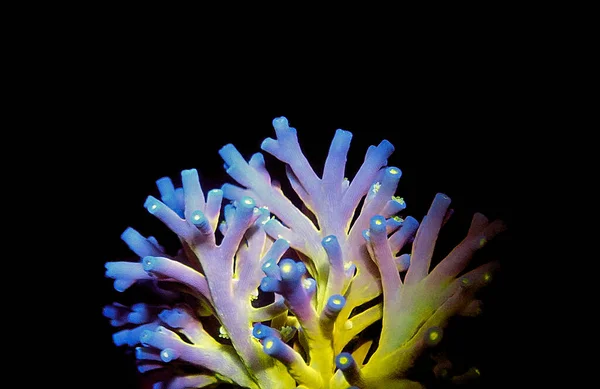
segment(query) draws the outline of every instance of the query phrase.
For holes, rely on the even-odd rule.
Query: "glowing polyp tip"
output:
[[[383,216],[379,215],[376,215],[371,218],[370,225],[370,229],[374,232],[382,232],[386,231],[386,220]]]
[[[435,326],[430,328],[426,331],[425,338],[426,343],[431,346],[437,345],[441,340],[443,335],[443,332],[441,328]]]
[[[485,274],[484,272],[483,278],[484,282],[489,283],[487,282],[491,282],[493,277],[491,272],[486,272]]]
[[[486,245],[487,241],[487,239],[485,238],[481,238],[479,241],[479,247],[484,247]]]
[[[459,281],[461,286],[464,287],[469,287],[472,283],[469,277],[463,276],[465,277],[461,277]]]
[[[451,199],[450,198],[450,197],[443,193],[437,193],[435,196],[435,200],[440,201],[448,202],[449,203]]]
[[[274,119],[273,118],[272,124],[275,130],[284,130],[289,128],[289,126],[287,118],[283,116],[282,116]]]
[[[195,210],[197,211],[193,211],[190,216],[191,222],[196,225],[201,225],[205,223],[206,222],[206,218],[203,212],[199,210]]]
[[[197,175],[197,170],[193,168],[191,169],[186,169],[181,171],[181,175],[183,179],[184,178],[188,177],[192,175]]]
[[[392,176],[400,176],[402,172],[401,171],[399,168],[395,167],[388,167],[386,170],[387,174],[391,175]]]
[[[147,344],[153,337],[153,332],[149,330],[144,330],[140,333],[139,337],[139,341],[143,344]]]
[[[336,312],[339,312],[344,306],[346,302],[345,297],[339,294],[335,294],[337,295],[332,295],[328,300],[327,304],[328,308]]]
[[[293,280],[297,278],[301,275],[295,261],[291,259],[283,259],[280,263],[281,278],[285,280]]]
[[[277,338],[273,336],[268,336],[270,337],[266,337],[263,341],[263,350],[269,355],[273,355],[279,352],[281,349],[282,342]]]
[[[243,196],[241,199],[239,204],[244,207],[247,208],[253,208],[256,206],[255,202],[251,197],[247,196]]]
[[[351,354],[347,352],[342,352],[336,357],[335,362],[338,369],[344,370],[351,366],[353,364],[354,360]]]
[[[141,259],[143,268],[145,271],[149,271],[153,270],[156,264],[156,258],[152,256],[147,256]]]
[[[304,288],[309,292],[311,292],[315,290],[316,288],[316,280],[312,278],[307,278],[302,281],[302,283]]]
[[[166,348],[161,351],[160,356],[161,360],[164,362],[169,362],[178,358],[179,357],[179,353],[174,349],[170,348]]]
[[[279,291],[280,287],[279,286],[279,282],[277,279],[267,276],[262,279],[260,286],[260,289],[264,292],[275,292]]]
[[[260,323],[256,323],[253,328],[253,330],[252,332],[254,337],[260,339],[262,339],[264,336],[265,330],[264,332],[263,327],[265,326]]]
[[[338,241],[335,235],[330,235],[323,238],[322,243],[323,246],[331,245]]]
[[[152,214],[156,213],[158,211],[160,203],[159,203],[157,199],[152,196],[148,196],[144,204],[144,207]]]

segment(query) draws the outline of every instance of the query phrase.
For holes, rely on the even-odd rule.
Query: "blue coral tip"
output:
[[[370,233],[368,229],[367,230],[363,230],[362,233],[363,238],[368,242],[370,241]]]
[[[386,174],[390,176],[391,177],[400,177],[402,173],[400,169],[396,167],[388,167],[386,170]]]
[[[380,233],[386,231],[386,220],[383,216],[379,215],[376,215],[371,218],[370,223],[370,230],[374,232]]]
[[[302,274],[298,272],[298,267],[295,261],[291,259],[287,258],[280,261],[279,265],[280,269],[281,275],[282,280],[291,281],[296,280],[300,278]]]
[[[254,199],[248,196],[244,196],[240,199],[239,204],[239,206],[241,206],[245,208],[254,208],[256,205]]]
[[[279,129],[285,129],[289,128],[289,126],[287,118],[283,116],[273,119],[272,124],[274,128],[274,129],[278,130]]]
[[[260,289],[264,292],[278,292],[280,289],[280,285],[278,280],[274,278],[267,276],[262,279],[262,280],[260,284]]]
[[[160,206],[160,204],[158,200],[152,196],[148,196],[144,204],[144,207],[152,214],[156,213],[158,210]]]
[[[333,244],[337,243],[337,239],[335,235],[329,235],[322,239],[322,245],[326,247],[328,246],[335,245]]]
[[[111,319],[116,319],[118,312],[115,306],[111,305],[106,305],[108,306],[103,307],[102,313],[104,317]]]
[[[153,270],[156,265],[156,257],[151,256],[147,256],[141,259],[143,268],[145,271],[149,271]]]
[[[345,297],[339,294],[335,294],[330,297],[327,302],[327,307],[331,310],[335,312],[339,312],[344,306],[346,302]]]
[[[335,362],[338,369],[344,370],[350,367],[354,362],[354,360],[351,354],[347,352],[342,352],[335,358]]]
[[[256,323],[253,328],[252,332],[254,337],[258,339],[264,339],[270,336],[274,336],[274,329],[268,326],[264,325],[260,323]]]
[[[179,353],[174,349],[170,348],[166,348],[161,351],[160,356],[161,360],[164,362],[169,362],[178,358],[179,358]]]
[[[146,344],[151,341],[154,335],[153,331],[147,330],[145,330],[141,332],[139,336],[139,340],[142,344]]]
[[[128,343],[129,334],[130,330],[125,330],[114,333],[112,336],[113,343],[117,346],[120,346]]]
[[[271,259],[266,260],[264,264],[261,267],[262,271],[268,276],[275,278],[279,275],[279,268],[277,267],[277,263],[275,259],[273,258],[269,258]]]
[[[315,292],[316,290],[316,280],[313,278],[305,278],[303,281],[303,285],[307,293],[309,293],[309,295]]]
[[[276,355],[282,351],[284,346],[284,343],[278,338],[274,336],[269,336],[263,339],[263,350],[269,355]]]

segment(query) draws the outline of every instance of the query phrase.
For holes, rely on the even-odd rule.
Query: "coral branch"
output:
[[[323,383],[321,378],[315,370],[308,366],[299,354],[279,338],[274,336],[269,336],[263,340],[263,348],[265,353],[282,362],[287,368],[290,374],[299,384],[304,385],[310,388],[318,389],[322,387]]]
[[[450,198],[443,194],[437,194],[429,210],[417,232],[413,246],[411,257],[411,265],[407,272],[405,280],[405,284],[413,284],[420,281],[428,274],[430,264],[438,234],[443,222],[450,203]]]
[[[164,257],[158,257],[148,256],[143,258],[141,262],[144,270],[155,277],[164,277],[168,279],[171,278],[177,280],[198,292],[209,301],[212,301],[206,278],[201,274],[181,263]]]
[[[159,349],[162,361],[169,362],[176,359],[180,359],[198,366],[204,367],[231,379],[240,385],[256,388],[255,384],[248,375],[243,365],[233,350],[234,349],[219,346],[212,348],[199,347],[185,342],[174,332],[162,326],[158,326],[155,330],[143,330],[139,336],[139,340],[144,346]]]

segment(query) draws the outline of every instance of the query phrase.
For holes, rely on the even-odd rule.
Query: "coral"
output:
[[[227,172],[238,184],[227,184],[204,193],[196,169],[181,171],[181,188],[165,177],[156,181],[160,199],[149,196],[143,206],[178,236],[182,248],[171,256],[154,237],[145,237],[130,227],[120,237],[140,259],[106,263],[106,276],[114,280],[114,288],[121,293],[133,287],[150,289],[155,295],[151,301],[128,306],[117,302],[105,307],[103,313],[118,330],[112,338],[117,346],[135,347],[140,373],[162,371],[154,387],[168,389],[213,387],[222,384],[254,389],[322,388],[337,389],[419,388],[426,386],[410,373],[416,361],[441,342],[447,322],[455,315],[475,315],[479,310],[478,290],[490,281],[497,264],[492,262],[468,270],[472,255],[506,227],[501,221],[490,221],[480,213],[474,215],[465,239],[431,269],[433,253],[439,231],[451,215],[449,196],[438,194],[420,224],[415,218],[400,216],[407,204],[395,194],[402,170],[386,164],[395,147],[387,141],[369,147],[363,163],[351,181],[343,176],[352,133],[337,129],[325,161],[322,178],[316,174],[301,151],[296,131],[283,116],[272,120],[277,139],[266,138],[260,148],[285,164],[288,181],[300,201],[293,201],[271,177],[261,153],[256,153],[247,161],[231,143],[218,150]],[[438,356],[432,375],[457,382],[479,374],[475,368],[460,376],[447,377],[449,360]],[[367,329],[379,324],[376,336]]]

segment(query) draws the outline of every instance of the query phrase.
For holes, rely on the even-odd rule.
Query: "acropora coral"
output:
[[[223,384],[252,389],[336,389],[425,388],[410,372],[417,359],[437,346],[451,317],[458,315],[475,315],[479,310],[478,290],[490,282],[497,264],[492,262],[467,270],[472,255],[506,227],[502,221],[490,221],[479,212],[474,215],[466,236],[449,254],[431,268],[438,233],[451,214],[449,197],[438,193],[421,222],[410,216],[404,217],[405,201],[395,194],[402,172],[387,162],[395,147],[387,140],[368,148],[364,161],[352,179],[344,177],[352,133],[339,129],[334,134],[321,177],[313,170],[299,145],[296,129],[289,126],[285,116],[272,120],[277,139],[265,138],[260,148],[285,164],[287,179],[300,201],[293,201],[266,169],[264,156],[257,152],[247,161],[232,143],[219,149],[227,174],[238,184],[225,183],[220,189],[202,190],[197,169],[182,170],[178,188],[170,178],[157,179],[158,197],[149,196],[143,206],[178,236],[182,248],[172,256],[153,236],[145,237],[133,228],[127,228],[120,237],[139,260],[106,262],[106,276],[114,280],[114,288],[121,293],[134,285],[153,292],[152,299],[129,306],[116,302],[104,307],[103,313],[117,329],[112,339],[117,346],[134,347],[139,372],[163,371],[153,388],[173,389],[215,387]],[[432,371],[441,379],[448,379],[445,358],[439,358]],[[453,379],[457,381],[479,373],[475,368]],[[367,330],[376,324],[381,329],[375,334]]]

